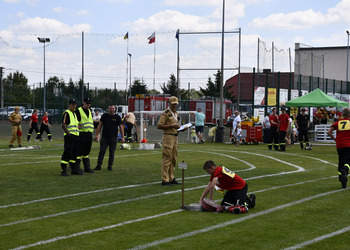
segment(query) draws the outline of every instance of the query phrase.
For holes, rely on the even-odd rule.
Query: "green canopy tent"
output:
[[[336,99],[326,94],[319,89],[318,88],[308,94],[295,99],[291,100],[286,103],[286,106],[293,107],[348,107],[349,103],[342,101]]]

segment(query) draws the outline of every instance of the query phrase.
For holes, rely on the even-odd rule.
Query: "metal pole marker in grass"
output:
[[[187,169],[187,163],[183,161],[178,163],[178,168],[181,169],[182,169],[182,203],[181,208],[184,208],[185,204],[184,206],[184,177],[185,169]]]

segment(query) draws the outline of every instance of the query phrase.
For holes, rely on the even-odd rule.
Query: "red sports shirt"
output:
[[[278,122],[279,122],[278,117],[277,115],[271,115],[269,116],[270,126],[274,127],[278,127]],[[271,121],[273,121],[277,123],[277,124],[272,124]]]
[[[283,131],[287,131],[288,127],[289,115],[285,113],[286,114],[283,114],[279,115],[280,127],[280,129],[278,130]]]
[[[348,118],[344,119],[340,119],[332,125],[330,126],[335,128],[337,132],[336,133],[336,148],[345,148],[350,147],[350,119]]]
[[[48,117],[47,116],[43,116],[42,119],[42,123],[46,125],[48,124]]]
[[[238,190],[243,188],[246,184],[246,182],[240,177],[232,171],[224,167],[216,167],[215,171],[214,172],[211,176],[210,181],[214,180],[213,179],[213,178],[218,177],[218,179],[217,186],[222,189],[227,190]]]
[[[31,117],[32,122],[33,122],[37,123],[38,121],[38,116],[35,114],[34,113]]]

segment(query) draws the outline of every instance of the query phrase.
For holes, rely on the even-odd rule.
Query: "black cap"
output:
[[[69,100],[69,104],[76,104],[77,103],[75,99],[73,98]]]
[[[282,110],[286,110],[286,107],[282,106],[281,109]]]
[[[91,104],[91,99],[89,97],[85,97],[84,100],[85,103],[90,104]]]
[[[305,108],[302,108],[301,111],[306,111]]]

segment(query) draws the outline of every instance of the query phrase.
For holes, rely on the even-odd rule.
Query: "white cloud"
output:
[[[90,14],[90,12],[88,10],[84,9],[78,11],[77,10],[76,15],[80,16],[84,16]]]
[[[16,17],[23,18],[25,17],[25,12],[19,12],[16,14],[18,16]]]
[[[182,13],[178,11],[169,10],[165,10],[157,13],[150,17],[146,19],[140,18],[132,23],[125,24],[125,26],[131,26],[131,30],[135,32],[154,31],[152,30],[160,31],[164,31],[175,30],[179,29],[182,30],[201,31],[216,30],[220,27],[220,23],[216,22],[211,22],[208,18],[191,15],[187,15]]]
[[[14,46],[26,46],[24,47],[33,46],[37,46],[37,37],[29,34],[68,34],[81,33],[81,31],[90,32],[92,27],[88,24],[78,24],[70,26],[59,21],[54,19],[36,17],[34,18],[27,18],[23,20],[18,24],[10,26],[6,29],[0,31],[0,35],[2,39],[8,43]],[[34,43],[36,45],[30,45]]]
[[[22,1],[20,0],[2,0],[2,2],[11,3],[19,3]]]
[[[271,29],[299,29],[312,28],[318,26],[327,25],[346,22],[350,22],[350,0],[343,0],[333,8],[329,8],[326,13],[324,13],[310,9],[307,10],[288,13],[281,13],[273,14],[267,17],[263,18],[255,18],[251,24],[252,26],[260,28]]]
[[[215,6],[222,5],[222,1],[216,0],[165,0],[165,2],[163,2],[167,5],[174,6],[190,6],[188,5],[195,6],[204,6],[202,5],[211,6]]]
[[[58,6],[58,7],[53,8],[53,11],[57,13],[61,13],[65,11],[64,10],[63,8]]]

